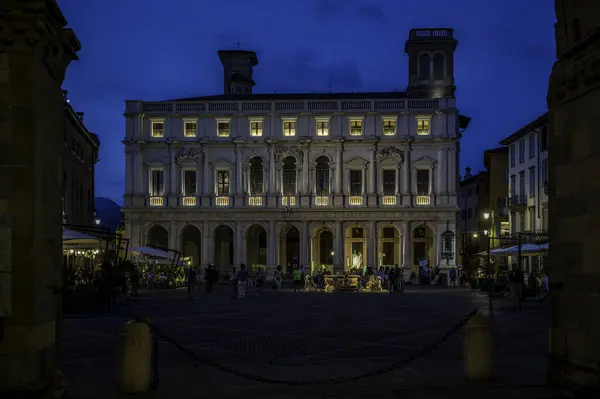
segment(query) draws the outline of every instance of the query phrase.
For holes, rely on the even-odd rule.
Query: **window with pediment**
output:
[[[283,160],[282,171],[282,193],[284,196],[295,195],[297,190],[296,183],[297,185],[296,166],[296,161],[293,157],[289,156]]]
[[[230,170],[217,170],[216,175],[217,173],[217,195],[220,196],[225,196],[229,195],[230,189],[229,187],[230,183],[229,176],[230,178],[229,171]]]
[[[383,195],[396,195],[396,177],[397,169],[382,169],[382,185]]]
[[[249,194],[253,196],[256,195],[260,195],[264,193],[264,173],[263,162],[262,158],[258,157],[254,157],[250,160],[249,171]]]
[[[316,195],[326,195],[330,194],[330,174],[329,159],[324,156],[320,156],[316,161],[315,173],[316,191]]]

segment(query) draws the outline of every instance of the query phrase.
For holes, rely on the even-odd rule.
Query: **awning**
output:
[[[129,252],[135,253],[143,255],[151,256],[164,259],[173,259],[174,257],[169,254],[165,251],[150,247],[137,247],[139,248],[134,248],[129,250]]]
[[[72,230],[63,230],[63,247],[76,246],[84,246],[94,248],[100,248],[100,239],[96,237],[82,233],[78,231]]]

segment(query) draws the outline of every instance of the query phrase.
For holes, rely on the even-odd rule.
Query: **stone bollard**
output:
[[[476,381],[489,381],[492,377],[492,340],[490,324],[488,318],[480,313],[476,313],[467,323],[464,328],[464,360],[465,374],[468,379]]]
[[[151,382],[152,340],[151,332],[147,323],[136,321],[130,321],[125,324],[122,339],[121,347],[120,392],[126,394],[134,394],[143,393],[149,390]]]

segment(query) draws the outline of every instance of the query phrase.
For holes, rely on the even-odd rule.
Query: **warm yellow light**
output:
[[[485,220],[488,220],[490,216],[490,213],[488,212],[484,212],[483,215]]]
[[[478,234],[477,233],[473,233],[473,237],[476,238],[478,237]]]
[[[488,235],[488,230],[484,230],[484,235]]]

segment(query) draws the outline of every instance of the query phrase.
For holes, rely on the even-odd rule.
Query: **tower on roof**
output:
[[[237,49],[235,50],[219,50],[218,54],[222,63],[224,71],[224,94],[252,94],[252,89],[255,84],[253,80],[253,67],[259,63],[255,52],[245,50]]]
[[[453,70],[454,53],[458,42],[453,35],[453,29],[445,28],[435,28],[431,29],[412,29],[405,45],[405,51],[409,57],[409,71],[407,93],[410,97],[432,98],[449,97],[454,96],[455,88]]]

